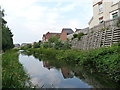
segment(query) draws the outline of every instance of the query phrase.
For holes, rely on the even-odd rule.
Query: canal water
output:
[[[62,61],[54,60],[50,59],[52,60],[47,59],[49,60],[43,59],[45,60],[40,59],[37,57],[33,55],[28,55],[20,54],[19,57],[19,62],[23,65],[25,72],[29,75],[30,79],[30,82],[32,82],[32,84],[38,87],[47,88],[102,88],[107,87],[107,88],[112,87],[116,87],[120,86],[116,83],[108,79],[107,79],[101,75],[97,76],[99,75],[95,73],[88,72],[85,70],[84,70],[75,64],[71,62],[65,62],[64,60]]]

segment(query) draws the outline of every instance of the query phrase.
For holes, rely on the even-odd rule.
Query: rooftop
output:
[[[70,28],[63,28],[62,31],[64,31],[68,34],[71,34],[75,32]]]

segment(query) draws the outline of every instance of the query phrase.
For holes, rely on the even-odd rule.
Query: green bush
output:
[[[78,34],[74,34],[73,37],[73,38],[77,38]]]
[[[52,44],[48,42],[44,42],[46,43],[42,44],[43,48],[52,48]]]
[[[80,40],[82,36],[87,35],[83,33],[77,33],[79,34],[74,34],[72,40],[75,38],[79,38],[77,39]]]
[[[79,41],[81,38],[81,37],[85,35],[84,33],[79,33],[77,37]]]
[[[33,48],[40,48],[40,44],[41,45],[39,42],[35,42],[33,45]]]
[[[64,45],[61,41],[57,41],[59,42],[56,42],[54,48],[58,50],[62,49]]]

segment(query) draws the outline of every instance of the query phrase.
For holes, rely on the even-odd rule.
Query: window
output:
[[[99,18],[99,23],[103,23],[104,21],[103,20],[103,16]]]
[[[113,19],[118,17],[118,12],[116,12],[112,14],[112,17]]]
[[[99,13],[102,13],[103,11],[103,6],[102,1],[99,5]]]

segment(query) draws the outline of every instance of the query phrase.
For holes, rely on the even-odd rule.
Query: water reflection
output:
[[[105,75],[95,73],[91,73],[87,71],[81,67],[77,66],[74,61],[54,60],[50,59],[41,57],[36,55],[36,54],[33,56],[29,54],[29,57],[28,55],[24,55],[20,54],[19,56],[19,60],[21,64],[22,63],[24,67],[26,72],[30,75],[31,81],[34,85],[38,85],[39,87],[48,88],[90,88],[94,87],[97,88],[101,88],[108,87],[106,88],[113,87],[118,87],[120,86],[116,83],[105,77],[102,77]],[[41,59],[43,60],[39,59],[39,58],[43,58]]]

